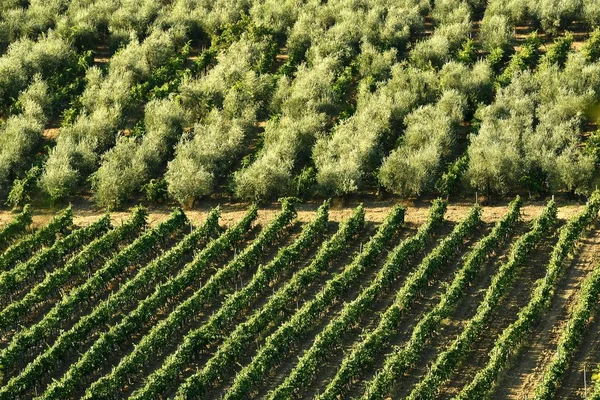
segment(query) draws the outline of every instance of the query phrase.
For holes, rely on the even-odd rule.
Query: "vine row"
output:
[[[192,316],[199,312],[206,302],[216,297],[225,283],[248,266],[256,262],[263,248],[272,241],[277,231],[290,222],[295,212],[275,222],[250,246],[228,265],[210,278],[207,283],[173,311],[168,318],[162,321],[145,336],[131,354],[123,358],[119,364],[111,373],[92,384],[86,392],[86,398],[111,398],[115,396],[121,385],[128,375],[140,369],[152,355],[151,349],[161,348],[168,338]],[[218,311],[200,328],[187,334],[175,354],[180,354],[182,349],[185,349],[190,336],[202,336],[211,341],[217,337],[220,328],[248,306],[249,302],[266,288],[273,275],[292,264],[325,231],[327,223],[329,203],[325,203],[318,211],[318,217],[305,228],[298,239],[291,245],[280,250],[277,255],[270,263],[260,267],[249,283],[242,289],[229,296]],[[175,355],[171,355],[168,359],[172,359]]]
[[[499,304],[503,296],[512,285],[518,270],[526,260],[531,252],[540,244],[542,240],[557,222],[557,204],[552,200],[547,204],[542,213],[535,221],[531,230],[518,239],[511,248],[508,261],[502,264],[485,293],[485,297],[479,305],[473,318],[467,322],[461,334],[451,343],[449,347],[440,353],[428,372],[425,376],[416,386],[407,398],[411,400],[434,399],[440,385],[448,378],[459,362],[465,358],[474,342],[482,333],[493,311]]]
[[[136,233],[145,226],[147,214],[144,209],[139,207],[134,210],[133,214],[127,222],[109,232],[100,238],[96,239],[83,248],[81,252],[67,262],[63,267],[56,269],[46,276],[44,280],[35,286],[21,299],[10,304],[0,312],[0,329],[8,328],[22,318],[37,304],[47,301],[50,296],[55,293],[73,277],[83,277],[89,270],[96,259],[106,254],[120,242],[127,237]]]
[[[185,383],[186,390],[195,394],[205,393],[217,379],[233,367],[240,358],[249,343],[275,321],[281,320],[291,309],[292,302],[323,272],[330,263],[349,247],[350,242],[364,226],[364,208],[360,206],[355,209],[353,214],[339,229],[331,238],[322,244],[315,257],[309,265],[294,274],[286,284],[270,297],[264,306],[243,323],[238,325],[199,372],[188,378]],[[164,390],[170,379],[174,378],[176,370],[169,370],[166,364],[148,379],[146,386],[131,398],[136,399],[151,399],[160,393],[158,389]],[[198,347],[194,343],[194,348],[189,350],[191,354]]]
[[[138,259],[144,255],[162,240],[185,225],[187,218],[181,210],[177,208],[167,220],[138,238],[130,245],[110,260],[89,279],[82,285],[73,290],[58,303],[36,324],[17,333],[7,347],[0,351],[0,364],[6,369],[14,369],[28,348],[37,347],[45,347],[44,343],[58,328],[64,320],[70,320],[77,306],[98,296],[104,291],[107,284],[115,277],[122,273]],[[34,368],[30,363],[20,376],[15,376],[5,385],[0,388],[0,398],[14,398],[16,392],[35,382],[23,378],[28,375],[27,368]],[[23,381],[24,385],[18,383]]]
[[[459,300],[465,293],[470,283],[480,270],[484,262],[492,252],[500,248],[507,240],[514,231],[520,215],[520,209],[523,201],[518,196],[509,206],[508,212],[494,227],[490,233],[476,244],[466,257],[462,267],[456,274],[452,282],[440,299],[439,303],[417,323],[408,342],[400,348],[395,349],[393,353],[386,358],[383,368],[376,375],[372,381],[367,384],[367,388],[363,397],[367,399],[384,398],[395,381],[420,359],[425,349],[429,339],[438,329],[442,320],[450,315]]]
[[[560,231],[559,239],[552,253],[551,258],[548,264],[545,277],[536,282],[530,301],[519,313],[517,320],[507,327],[497,339],[489,354],[490,358],[486,366],[477,372],[474,378],[460,393],[456,398],[462,400],[482,397],[490,391],[498,375],[506,366],[512,353],[522,344],[523,340],[539,320],[550,303],[559,280],[564,270],[566,258],[574,252],[575,246],[584,230],[596,219],[600,208],[600,193],[595,193],[589,200],[583,211],[568,222]],[[544,394],[543,398],[553,397]]]
[[[72,225],[73,221],[72,210],[70,206],[52,219],[48,224],[11,246],[0,255],[0,271],[5,271],[14,267],[18,262],[45,245],[53,244],[56,239],[57,234],[65,230]]]
[[[111,228],[109,215],[105,215],[97,221],[87,227],[76,230],[63,238],[58,240],[50,247],[38,253],[28,261],[20,263],[13,268],[0,274],[0,299],[6,300],[18,290],[23,290],[28,284],[33,279],[46,269],[58,264],[60,260],[66,257],[74,252],[83,245],[107,232]]]
[[[393,334],[397,331],[397,326],[418,295],[429,282],[434,273],[446,265],[458,251],[461,245],[475,230],[481,222],[481,208],[476,204],[461,222],[455,226],[452,232],[446,237],[428,254],[414,271],[409,274],[403,286],[398,292],[393,302],[381,316],[378,326],[364,337],[352,350],[350,354],[344,358],[338,371],[321,396],[322,399],[335,399],[353,377],[357,377],[367,368],[371,366],[380,352],[388,343]],[[319,354],[326,355],[326,349],[333,348],[341,339],[341,335],[349,330],[357,322],[360,315],[371,309],[372,302],[366,301],[361,304],[362,294],[348,308],[343,310],[339,318],[334,319],[318,338],[311,349],[302,357],[310,360],[310,356],[314,354],[312,365],[314,370],[318,365],[320,359]],[[303,382],[309,382],[303,370],[302,360],[277,391],[278,395],[272,397],[280,399],[293,390],[299,391]],[[379,286],[377,291],[381,291],[384,287]],[[284,390],[279,390],[283,387],[290,389]],[[334,336],[338,331],[340,336]]]
[[[344,293],[351,289],[352,285],[356,283],[368,267],[375,263],[376,258],[384,249],[386,244],[396,233],[404,221],[405,208],[396,205],[391,211],[376,233],[349,265],[345,267],[343,271],[328,282],[321,292],[312,300],[306,303],[294,314],[290,320],[283,324],[271,335],[267,339],[264,345],[258,352],[250,364],[246,365],[237,375],[231,387],[225,395],[225,399],[235,399],[242,398],[258,384],[263,381],[266,375],[288,350],[292,346],[314,326],[314,322],[319,320],[327,307]],[[178,398],[186,398],[193,395],[192,388],[185,384],[178,389]]]

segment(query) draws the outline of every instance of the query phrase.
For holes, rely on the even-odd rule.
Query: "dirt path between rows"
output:
[[[534,398],[535,389],[538,383],[543,377],[544,368],[555,353],[558,341],[575,303],[582,283],[595,266],[600,252],[600,222],[596,222],[593,228],[581,241],[576,255],[565,268],[566,272],[561,281],[549,309],[545,312],[542,324],[535,328],[532,336],[526,340],[527,346],[521,350],[518,357],[513,360],[513,365],[499,382],[495,398],[500,399],[519,399]]]
[[[419,225],[427,219],[430,201],[409,202],[405,201],[399,202],[393,199],[381,200],[366,198],[349,200],[343,202],[334,200],[330,212],[330,220],[338,222],[349,217],[356,206],[363,204],[365,208],[367,221],[375,223],[381,223],[394,205],[401,204],[407,208],[406,222]],[[186,215],[196,225],[200,224],[212,208],[217,206],[221,207],[221,225],[229,225],[240,219],[246,213],[249,203],[234,203],[211,200],[205,202],[191,210],[186,210]],[[75,225],[84,226],[88,225],[105,214],[104,210],[87,201],[72,203]],[[470,202],[451,202],[448,206],[446,217],[449,221],[456,222],[460,221],[472,206]],[[503,202],[497,205],[483,207],[482,220],[487,223],[496,221],[507,212],[507,202]],[[148,207],[150,225],[154,226],[167,218],[173,207],[168,205]],[[322,204],[321,200],[299,204],[297,208],[299,222],[306,222],[312,219],[316,209]],[[558,200],[559,210],[559,218],[566,219],[577,213],[584,204],[563,200]],[[523,220],[529,221],[539,214],[546,203],[545,201],[527,201],[522,209]],[[48,222],[61,208],[47,208],[43,209],[34,209],[33,224],[38,227]],[[271,220],[280,209],[280,205],[276,202],[260,207],[257,223],[261,224]],[[123,221],[130,215],[130,211],[116,211],[111,213],[112,220],[116,223]],[[0,210],[0,227],[14,218],[14,213],[7,210]]]

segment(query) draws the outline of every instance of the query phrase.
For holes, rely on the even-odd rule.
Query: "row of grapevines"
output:
[[[589,200],[583,211],[572,219],[561,229],[558,241],[552,253],[550,261],[547,267],[546,275],[537,282],[529,302],[519,313],[517,320],[507,327],[497,339],[489,354],[490,358],[486,366],[477,373],[474,378],[461,392],[456,398],[462,400],[482,397],[490,391],[499,373],[504,370],[509,360],[510,355],[522,344],[522,340],[531,330],[543,315],[544,312],[550,304],[558,282],[564,270],[566,258],[573,253],[576,244],[582,233],[597,217],[600,207],[600,193],[595,193]],[[536,392],[536,398],[553,398],[552,391],[552,384]]]
[[[0,255],[0,271],[5,271],[14,267],[19,261],[24,259],[34,252],[38,250],[45,245],[53,244],[56,239],[58,233],[63,231],[73,224],[72,209],[69,207],[53,218],[48,224],[37,231],[29,235],[22,240],[9,247],[5,252]]]
[[[431,207],[428,220],[420,228],[417,234],[403,241],[389,254],[384,265],[378,272],[375,278],[354,300],[343,307],[339,315],[330,321],[323,330],[319,333],[309,349],[303,354],[298,363],[281,385],[269,395],[271,399],[296,397],[300,395],[303,387],[313,379],[332,348],[341,341],[347,331],[357,324],[360,319],[371,309],[371,305],[389,288],[400,272],[407,268],[409,260],[425,248],[435,229],[442,222],[446,208],[446,203],[440,200],[436,200]]]
[[[23,234],[32,221],[32,215],[31,210],[29,205],[24,205],[22,212],[17,215],[11,222],[1,228],[0,233],[0,246],[3,248],[5,244],[9,243],[17,238]]]
[[[134,263],[146,254],[162,240],[183,227],[187,220],[186,215],[178,208],[167,220],[138,238],[130,245],[111,259],[89,279],[82,285],[73,290],[58,303],[36,324],[16,334],[6,348],[0,350],[0,364],[6,369],[15,369],[16,365],[23,357],[24,352],[30,347],[44,347],[43,343],[54,334],[64,321],[72,319],[77,307],[97,297],[106,291],[106,285],[114,278],[121,274]],[[11,396],[11,385],[5,385],[0,390],[0,398],[6,398]]]
[[[5,300],[17,291],[22,291],[29,283],[33,279],[45,270],[50,268],[77,250],[81,246],[107,232],[110,228],[110,216],[106,215],[88,227],[76,230],[67,236],[57,241],[49,248],[43,250],[26,262],[20,263],[13,268],[0,274],[0,299]]]
[[[591,319],[596,317],[598,305],[598,297],[600,293],[600,268],[597,264],[590,276],[585,280],[581,287],[577,303],[568,322],[562,334],[558,345],[557,350],[549,364],[545,368],[544,378],[539,382],[535,392],[535,399],[553,399],[562,379],[563,375],[571,363],[572,359],[589,327]],[[591,397],[597,399],[597,395]]]
[[[175,246],[140,270],[136,276],[122,285],[117,292],[113,294],[97,306],[88,314],[83,317],[68,330],[62,333],[49,348],[26,367],[19,377],[20,381],[33,383],[37,379],[55,368],[56,360],[64,357],[65,353],[86,339],[96,329],[107,325],[110,321],[111,316],[116,313],[122,312],[125,305],[135,300],[140,289],[150,286],[154,280],[168,273],[170,267],[177,264],[184,255],[194,249],[198,243],[211,237],[218,227],[219,210],[215,209],[209,215],[203,227],[192,232]],[[72,364],[72,370],[80,364]],[[58,382],[54,382],[53,386],[58,386]]]
[[[139,303],[137,308],[124,318],[122,322],[101,335],[88,351],[75,363],[59,381],[55,381],[42,396],[43,399],[61,399],[68,395],[78,382],[101,364],[109,355],[113,347],[128,339],[130,335],[140,330],[154,314],[155,310],[168,303],[170,299],[178,295],[190,282],[194,282],[207,267],[210,261],[232,247],[233,244],[241,239],[256,216],[256,207],[252,207],[247,215],[243,220],[220,237],[212,242],[190,263],[183,268],[180,273],[166,282],[156,287],[154,293]],[[281,231],[295,216],[296,212],[292,204],[286,201],[280,214],[260,235],[251,247],[257,252],[274,240]],[[251,256],[241,256],[236,258],[235,262],[242,267],[257,255],[253,252]],[[148,282],[141,282],[140,285],[146,286]],[[153,274],[160,275],[159,271]]]
[[[62,267],[55,270],[46,276],[44,280],[36,286],[20,300],[10,304],[0,312],[0,329],[7,328],[23,317],[37,304],[48,301],[49,297],[67,283],[72,278],[85,275],[97,257],[106,254],[121,241],[127,237],[136,234],[146,223],[146,211],[142,208],[136,208],[131,218],[125,223],[90,243],[78,254],[70,260]]]
[[[438,388],[450,375],[459,362],[467,355],[476,339],[480,336],[487,324],[492,313],[499,304],[506,291],[512,286],[517,272],[529,255],[541,242],[557,221],[557,210],[556,203],[552,200],[547,205],[540,216],[536,219],[531,230],[518,239],[511,248],[508,261],[501,266],[492,281],[486,292],[483,300],[479,305],[474,317],[468,321],[460,335],[451,343],[449,347],[439,354],[437,358],[426,375],[417,385],[407,398],[413,400],[431,399],[435,398]]]
[[[390,339],[396,331],[399,323],[418,295],[429,283],[436,271],[448,264],[465,240],[471,235],[480,223],[481,208],[476,204],[463,221],[454,227],[453,231],[438,244],[422,261],[416,269],[409,274],[403,286],[398,292],[393,302],[381,316],[378,326],[364,337],[342,361],[340,368],[320,398],[327,399],[336,399],[339,393],[344,393],[344,386],[351,382],[353,377],[358,377],[364,370],[372,365],[382,348],[388,345]],[[308,383],[312,377],[304,372],[304,366],[312,366],[307,370],[316,370],[320,361],[324,358],[328,350],[339,344],[344,332],[348,332],[365,312],[372,309],[373,302],[362,302],[362,293],[350,306],[344,309],[338,318],[334,319],[317,338],[311,349],[302,357],[301,361],[280,387],[275,391],[273,398],[281,399],[295,392],[300,393],[303,383]],[[378,292],[387,288],[381,284],[373,288]]]
[[[330,280],[314,299],[306,303],[294,315],[290,320],[283,324],[271,335],[267,339],[264,345],[258,352],[250,364],[246,365],[237,375],[231,387],[225,396],[228,400],[242,398],[265,379],[269,371],[280,361],[282,356],[314,327],[315,321],[319,320],[326,309],[335,301],[339,301],[341,295],[348,292],[359,280],[367,268],[375,263],[376,258],[383,252],[386,244],[397,232],[399,228],[404,222],[405,208],[396,205],[391,211],[375,235],[365,246],[360,254],[340,273]],[[178,392],[179,398],[186,398],[190,393],[187,385],[182,385]]]
[[[357,235],[364,225],[364,208],[360,205],[350,217],[331,238],[323,243],[312,262],[307,266],[294,274],[286,284],[270,297],[268,301],[262,308],[243,323],[238,325],[199,372],[187,379],[185,384],[186,388],[194,387],[193,393],[197,394],[204,393],[209,389],[211,384],[222,376],[238,362],[247,345],[263,332],[266,328],[281,320],[291,309],[294,300],[324,271],[326,267],[347,249],[351,240]],[[138,399],[151,399],[157,396],[174,381],[180,369],[184,364],[183,360],[178,360],[179,368],[168,368],[175,358],[168,360],[158,371],[150,375],[144,388],[135,393],[131,398]],[[191,342],[193,347],[185,352],[189,355],[200,351],[201,342]]]
[[[413,330],[409,341],[386,358],[383,368],[367,386],[364,398],[380,398],[385,397],[396,379],[401,376],[416,362],[420,359],[430,338],[438,329],[442,320],[450,315],[459,300],[465,293],[470,283],[480,270],[484,262],[493,251],[498,249],[510,236],[515,229],[522,203],[518,196],[510,205],[507,214],[498,222],[487,236],[478,242],[466,257],[463,265],[458,272],[437,305],[419,321]]]
[[[596,381],[594,385],[593,392],[591,393],[590,400],[600,400],[600,382]]]
[[[250,247],[248,251],[241,254],[238,258],[244,260],[239,263],[237,259],[211,277],[207,283],[173,311],[168,318],[162,321],[149,332],[136,347],[133,352],[121,360],[119,364],[111,373],[92,384],[86,392],[86,399],[113,398],[128,375],[144,366],[148,359],[153,355],[152,349],[159,349],[189,317],[201,311],[205,303],[215,297],[226,282],[234,276],[231,272],[239,273],[242,267],[258,259],[258,253]],[[291,266],[324,232],[327,226],[329,202],[319,208],[317,218],[307,226],[293,244],[280,250],[274,259],[269,263],[261,266],[247,285],[226,299],[220,309],[201,327],[187,334],[177,351],[169,360],[175,360],[183,354],[188,358],[190,354],[185,349],[190,346],[190,337],[194,337],[193,342],[208,344],[216,338],[225,325],[247,308],[251,301],[267,289],[274,275]],[[169,363],[174,369],[180,366]],[[257,248],[262,249],[266,242]]]

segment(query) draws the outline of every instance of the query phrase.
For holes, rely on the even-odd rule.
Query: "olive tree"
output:
[[[29,87],[19,95],[18,103],[22,113],[13,115],[8,118],[0,129],[0,189],[0,195],[6,195],[4,188],[8,188],[11,180],[22,176],[31,165],[34,155],[42,141],[42,133],[48,118],[51,100],[46,83],[37,76]]]
[[[113,148],[102,155],[100,167],[92,176],[95,201],[104,206],[117,207],[124,200],[130,198],[148,181],[160,172],[167,159],[171,156],[173,147],[181,135],[189,117],[186,112],[176,101],[169,99],[153,100],[146,105],[145,112],[144,125],[146,132],[142,138],[134,138],[122,137]]]
[[[457,136],[457,129],[463,118],[467,102],[464,96],[453,90],[449,90],[443,93],[439,101],[434,105],[428,105],[420,107],[407,116],[405,120],[406,128],[400,145],[385,158],[379,172],[379,178],[381,183],[387,190],[405,197],[419,195],[424,191],[432,188],[441,173],[443,167],[453,153]]]
[[[312,153],[317,171],[317,182],[323,193],[340,195],[355,192],[364,186],[364,181],[370,177],[382,159],[386,138],[393,137],[398,133],[392,129],[398,126],[409,112],[419,105],[425,103],[433,97],[437,87],[437,80],[433,71],[424,71],[414,68],[406,68],[396,65],[392,71],[392,78],[373,93],[363,92],[359,97],[355,114],[335,127],[330,137],[319,138]]]
[[[500,14],[490,15],[486,14],[481,23],[479,37],[481,43],[484,50],[491,52],[497,49],[501,49],[504,51],[508,51],[514,39],[514,31],[509,19],[506,15]]]

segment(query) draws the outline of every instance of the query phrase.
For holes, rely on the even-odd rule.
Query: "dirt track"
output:
[[[362,203],[365,207],[367,222],[379,223],[383,221],[393,205],[401,204],[407,207],[406,223],[419,224],[425,220],[430,201],[424,201],[412,202],[391,200],[378,200],[370,198],[354,199],[343,202],[334,199],[330,212],[330,220],[338,222],[351,215],[353,208]],[[208,200],[185,212],[193,224],[199,224],[213,207],[220,206],[222,211],[221,218],[221,224],[228,225],[240,219],[248,207],[248,203],[233,203],[224,201]],[[87,225],[104,214],[105,210],[86,200],[79,200],[72,204],[75,224],[81,226]],[[506,211],[508,202],[504,201],[495,205],[483,206],[483,221],[488,222],[493,222],[499,219]],[[456,222],[460,220],[473,203],[462,201],[460,202],[450,202],[446,216],[449,221]],[[154,226],[168,216],[174,205],[148,206],[150,224]],[[559,207],[559,219],[566,219],[575,214],[584,204],[562,199],[557,199]],[[539,214],[546,201],[526,201],[522,211],[523,221],[529,221]],[[322,202],[312,201],[298,205],[298,218],[300,222],[307,222],[312,218],[316,209]],[[34,208],[34,226],[39,226],[47,222],[62,207],[48,208]],[[279,210],[279,203],[272,203],[260,207],[258,223],[268,222]],[[11,220],[14,215],[10,210],[0,209],[0,227]],[[122,221],[131,213],[127,211],[113,211],[110,216],[117,223]]]

